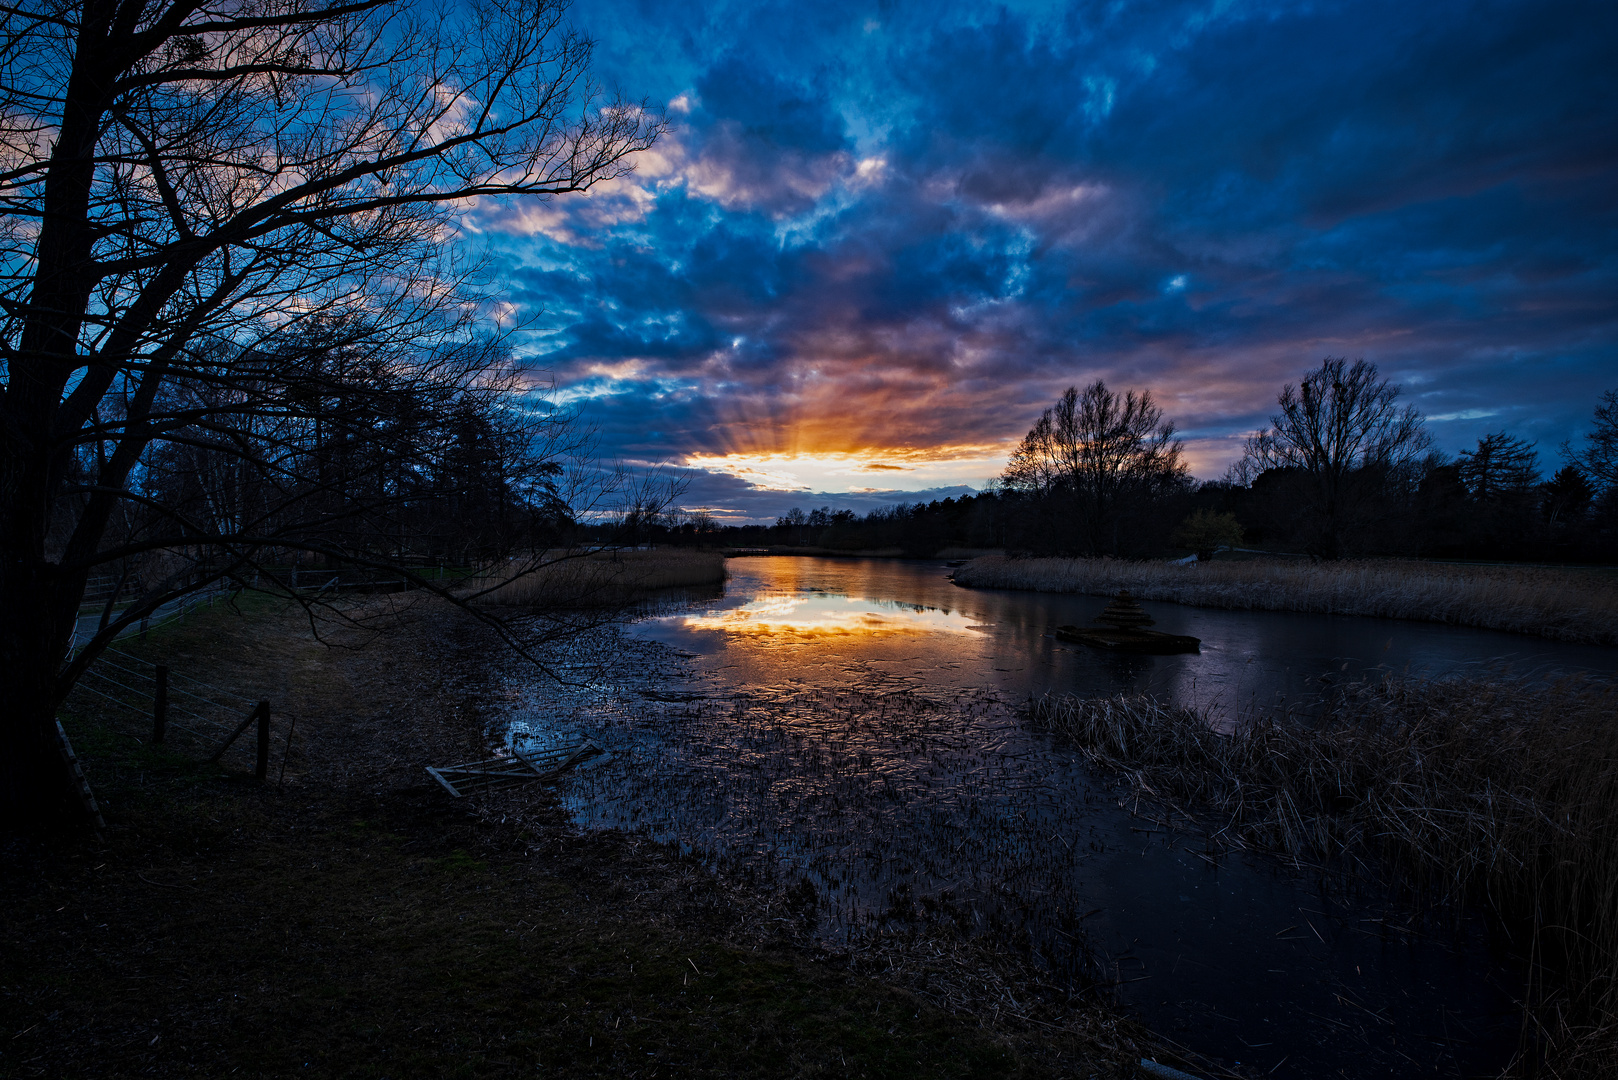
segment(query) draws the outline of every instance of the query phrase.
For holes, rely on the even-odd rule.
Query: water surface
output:
[[[1058,641],[1049,634],[1056,625],[1091,625],[1107,600],[1095,597],[956,587],[942,562],[774,557],[731,559],[724,597],[703,610],[642,622],[640,633],[713,659],[710,668],[723,668],[758,685],[809,682],[830,685],[874,671],[931,685],[992,686],[1020,697],[1052,691],[1084,693],[1148,692],[1186,702],[1234,707],[1318,698],[1322,679],[1356,677],[1379,668],[1423,675],[1508,672],[1515,677],[1545,679],[1576,671],[1611,674],[1618,665],[1618,649],[1553,643],[1517,634],[1367,617],[1224,610],[1144,601],[1159,630],[1202,638],[1202,653],[1163,657],[1125,656]]]
[[[604,669],[578,657],[584,687],[523,686],[512,705],[512,731],[546,738],[561,730],[587,732],[612,750],[612,758],[565,781],[564,798],[582,825],[636,829],[692,849],[801,876],[817,893],[819,931],[835,939],[944,916],[1027,949],[1055,980],[1075,985],[1103,976],[1153,1028],[1225,1064],[1276,1076],[1491,1075],[1515,1046],[1517,976],[1476,921],[1417,928],[1395,904],[1344,896],[1262,857],[1214,853],[1187,831],[1165,828],[1071,750],[1022,725],[1016,706],[1031,693],[1148,691],[1233,710],[1257,703],[1308,702],[1329,682],[1383,667],[1427,675],[1507,669],[1530,678],[1612,669],[1614,650],[1557,646],[1511,635],[1373,619],[1222,611],[1145,602],[1160,629],[1202,637],[1201,655],[1127,658],[1055,641],[1051,626],[1089,621],[1105,602],[1097,598],[957,589],[940,563],[803,558],[733,559],[724,595],[641,621],[599,644],[613,659]]]

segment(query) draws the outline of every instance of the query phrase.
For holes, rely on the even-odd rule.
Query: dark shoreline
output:
[[[544,786],[460,804],[430,784],[422,764],[478,758],[488,751],[479,711],[488,635],[449,614],[430,610],[356,652],[314,646],[297,613],[246,604],[246,618],[217,607],[134,646],[194,676],[275,702],[274,761],[279,769],[287,720],[297,717],[284,785],[254,783],[245,758],[210,769],[181,735],[151,747],[149,719],[81,702],[63,715],[109,822],[104,845],[85,837],[7,841],[3,850],[0,986],[15,1036],[0,1047],[0,1075],[224,1075],[235,1069],[262,1075],[478,1076],[505,1063],[575,1075],[620,1076],[661,1064],[712,1077],[840,1074],[1038,1077],[1134,1075],[1134,1029],[1092,1009],[1085,1024],[1055,1030],[1034,1019],[954,1013],[864,973],[860,964],[781,936],[771,941],[737,939],[735,912],[756,899],[667,848],[630,835],[576,831]]]

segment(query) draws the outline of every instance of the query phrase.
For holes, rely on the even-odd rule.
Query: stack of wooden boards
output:
[[[1054,635],[1058,639],[1116,651],[1146,654],[1200,653],[1200,638],[1184,635],[1174,635],[1147,629],[1154,621],[1131,596],[1127,590],[1119,592],[1113,601],[1096,619],[1104,625],[1088,627],[1066,625],[1055,627]]]

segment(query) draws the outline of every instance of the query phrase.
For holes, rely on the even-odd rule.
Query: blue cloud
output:
[[[1581,425],[1618,364],[1618,8],[1595,2],[1387,2],[1080,4],[1009,8],[903,3],[657,5],[605,0],[578,14],[600,38],[600,70],[622,89],[671,101],[671,134],[625,186],[497,221],[492,243],[509,277],[509,298],[546,330],[530,343],[533,361],[585,396],[608,438],[647,458],[737,448],[984,445],[1014,441],[1063,386],[1101,375],[1117,386],[1151,386],[1182,426],[1197,433],[1205,475],[1267,414],[1277,389],[1328,354],[1368,357],[1405,384],[1409,398],[1444,420],[1434,430],[1452,449],[1500,425],[1555,443]]]

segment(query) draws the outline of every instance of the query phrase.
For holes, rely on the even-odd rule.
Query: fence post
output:
[[[266,779],[270,737],[270,703],[266,700],[259,702],[255,711],[257,716],[257,755],[255,773],[257,779],[262,782]]]
[[[260,701],[218,746],[208,760],[210,764],[216,764],[237,738],[256,722],[259,726],[259,772],[261,777],[267,767],[267,748],[269,713],[269,701]]]
[[[165,737],[168,702],[168,685],[169,669],[166,665],[156,664],[154,675],[153,714],[153,729],[152,740],[154,744],[162,744]]]

